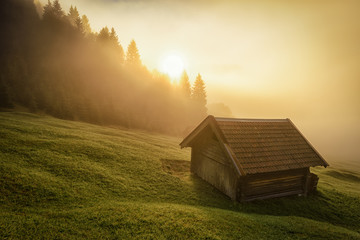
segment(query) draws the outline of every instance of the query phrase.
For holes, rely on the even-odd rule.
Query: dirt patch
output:
[[[162,163],[162,165],[163,171],[164,171],[169,174],[179,177],[184,177],[189,175],[190,173],[190,161],[185,160],[169,159],[160,159]]]

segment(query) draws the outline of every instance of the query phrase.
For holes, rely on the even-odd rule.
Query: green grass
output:
[[[316,168],[312,170],[320,177],[317,194],[307,197],[291,197],[245,203],[233,202],[214,188],[186,170],[186,161],[190,160],[190,150],[180,150],[178,144],[182,139],[139,131],[104,127],[77,122],[67,121],[26,113],[0,113],[0,239],[196,239],[360,239],[360,167],[352,170],[341,170],[341,162],[334,168]],[[183,160],[178,162],[169,160]]]

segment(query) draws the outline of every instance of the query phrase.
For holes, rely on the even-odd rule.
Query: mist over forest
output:
[[[169,76],[156,70],[151,71],[141,62],[141,52],[133,39],[127,47],[121,45],[117,34],[113,28],[104,27],[98,32],[94,32],[91,28],[88,17],[80,14],[81,10],[72,5],[69,10],[63,9],[59,0],[50,1],[43,6],[30,0],[6,0],[2,2],[1,15],[1,28],[2,32],[1,45],[0,107],[7,108],[22,106],[33,112],[42,112],[62,119],[77,120],[98,124],[113,125],[142,129],[175,135],[182,135],[193,127],[207,115],[205,83],[199,73],[192,87],[187,73],[184,71],[178,84],[171,81]]]
[[[357,11],[358,1],[329,1],[325,3],[276,1],[272,3],[265,1],[193,1],[184,3],[180,1],[121,1],[79,0],[73,3],[69,0],[57,1],[37,0],[3,0],[1,4],[0,93],[0,108],[8,109],[24,107],[34,113],[45,113],[59,118],[105,125],[113,125],[141,129],[179,136],[184,136],[208,114],[220,116],[248,118],[290,118],[327,160],[359,162],[360,152],[358,146],[360,142],[359,113],[359,48],[360,30]],[[154,69],[158,55],[176,45],[189,59],[189,66],[177,83],[167,75]],[[177,9],[174,14],[168,9]]]

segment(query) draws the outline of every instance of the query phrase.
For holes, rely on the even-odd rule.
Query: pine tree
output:
[[[97,37],[97,41],[104,42],[105,42],[109,41],[110,37],[110,33],[108,27],[103,27],[100,31]]]
[[[97,37],[97,41],[102,42],[104,43],[109,41],[110,37],[110,33],[108,27],[103,27],[100,31]]]
[[[112,26],[111,31],[109,37],[111,42],[112,42],[113,45],[117,45],[119,44],[118,37],[113,27]]]
[[[83,34],[84,32],[84,31],[81,19],[80,17],[77,17],[75,21],[75,25],[79,32]]]
[[[189,80],[189,78],[185,70],[184,71],[181,77],[180,82],[180,88],[181,92],[185,98],[186,97],[188,100],[191,96],[191,86]]]
[[[130,66],[141,66],[140,54],[139,53],[138,49],[134,40],[132,40],[127,49],[126,60],[126,64]]]
[[[120,43],[119,42],[118,37],[114,29],[115,28],[112,28],[110,34],[109,39],[110,37],[110,42],[112,46],[115,50],[116,55],[120,64],[123,64],[124,62],[124,51]]]
[[[44,6],[43,11],[43,17],[44,19],[48,19],[52,17],[53,15],[53,6],[51,2],[49,1],[51,0],[48,0],[47,4]]]
[[[62,19],[63,18],[65,14],[63,10],[62,9],[61,4],[60,6],[59,0],[55,0],[53,3],[53,12],[55,17],[59,19]]]
[[[206,97],[205,85],[200,74],[198,74],[193,87],[192,95],[192,99],[194,103],[193,109],[194,111],[193,116],[197,121],[205,117],[207,113],[207,109],[206,107],[207,101]]]
[[[53,3],[49,0],[48,1],[48,2],[44,7],[43,18],[46,20],[58,19],[56,20],[63,19],[63,18],[65,14],[59,2],[59,0],[55,0]]]
[[[69,18],[70,23],[74,24],[74,22],[73,22],[75,18],[74,17],[74,9],[72,5],[71,4],[69,11],[68,15],[67,15]]]
[[[71,4],[71,7],[70,7],[68,15],[67,15],[70,22],[73,26],[79,28],[78,24],[82,22],[81,21],[79,13],[76,7],[73,7]]]
[[[200,74],[198,74],[195,81],[193,88],[192,95],[192,99],[201,106],[205,107],[207,103],[207,101],[206,97],[207,97],[205,89],[205,85]]]
[[[92,32],[91,26],[90,25],[88,17],[85,15],[83,15],[81,19],[83,30],[84,34],[87,36],[91,34]]]

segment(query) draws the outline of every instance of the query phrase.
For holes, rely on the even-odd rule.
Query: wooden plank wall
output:
[[[199,141],[192,147],[192,151],[191,170],[200,177],[211,184],[218,189],[234,200],[236,199],[237,177],[233,167],[229,160],[222,150],[218,142],[215,137],[210,134],[204,134],[201,141]]]
[[[304,190],[306,177],[308,172],[307,168],[303,169],[300,169],[278,172],[262,174],[258,174],[250,175],[246,177],[240,178],[240,196],[237,197],[241,199],[239,200],[248,201],[258,199],[264,199],[268,198],[284,196],[296,194],[304,194]]]

